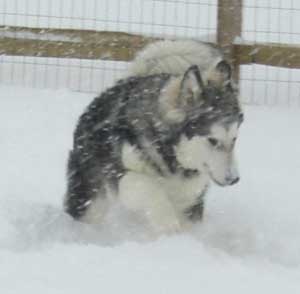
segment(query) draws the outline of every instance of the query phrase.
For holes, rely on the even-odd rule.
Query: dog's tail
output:
[[[208,72],[216,66],[220,61],[224,60],[221,50],[207,43],[190,40],[168,40],[166,41],[158,41],[147,46],[141,51],[137,55],[129,67],[127,74],[127,76],[142,76],[154,74],[165,73],[176,75],[181,75],[192,65],[197,65],[202,73]]]

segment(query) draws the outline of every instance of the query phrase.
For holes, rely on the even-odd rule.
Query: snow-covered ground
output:
[[[0,86],[0,280],[0,292],[4,294],[23,294],[142,293],[216,293],[300,293],[300,190],[299,186],[300,164],[300,140],[298,127],[300,123],[300,109],[256,107],[245,107],[246,121],[242,127],[238,145],[238,154],[242,179],[239,184],[230,188],[212,188],[209,192],[204,221],[188,233],[152,241],[141,240],[141,229],[133,223],[119,222],[115,214],[105,228],[97,230],[86,225],[76,223],[63,213],[61,205],[65,187],[65,169],[67,152],[70,147],[74,125],[78,116],[93,97],[88,94],[73,93],[65,90],[56,91]]]

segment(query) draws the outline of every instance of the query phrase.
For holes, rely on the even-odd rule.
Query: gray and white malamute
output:
[[[68,170],[68,187],[65,200],[65,210],[75,218],[89,223],[101,223],[102,219],[112,202],[118,201],[127,209],[143,216],[157,233],[170,233],[180,231],[193,222],[201,219],[204,206],[204,196],[211,180],[221,186],[236,184],[239,179],[234,157],[234,149],[239,127],[243,119],[237,92],[231,81],[231,69],[228,63],[221,59],[204,79],[197,65],[190,66],[182,75],[158,74],[132,77],[122,80],[95,99],[81,116],[74,134],[74,145],[69,157]]]

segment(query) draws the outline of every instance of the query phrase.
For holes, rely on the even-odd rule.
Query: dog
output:
[[[70,152],[67,170],[68,183],[65,199],[65,211],[76,219],[90,223],[101,223],[111,204],[117,201],[127,210],[142,215],[155,233],[162,234],[169,234],[182,231],[193,223],[202,219],[206,192],[211,181],[221,186],[233,185],[239,181],[239,176],[235,161],[234,150],[239,128],[243,120],[243,113],[239,102],[237,89],[232,84],[232,73],[230,65],[221,59],[210,71],[210,75],[203,75],[198,65],[189,66],[182,75],[174,75],[166,73],[129,77],[118,82],[95,99],[81,116],[75,130],[73,148]]]

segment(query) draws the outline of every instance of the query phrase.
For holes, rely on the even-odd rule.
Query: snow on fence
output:
[[[128,63],[139,49],[156,39],[167,38],[192,38],[217,43],[224,49],[236,67],[236,78],[240,80],[242,98],[248,103],[272,105],[276,104],[293,105],[300,105],[300,19],[300,2],[293,0],[149,0],[63,0],[0,0],[0,82],[40,87],[67,88],[78,91],[97,92],[110,85],[123,75]]]

